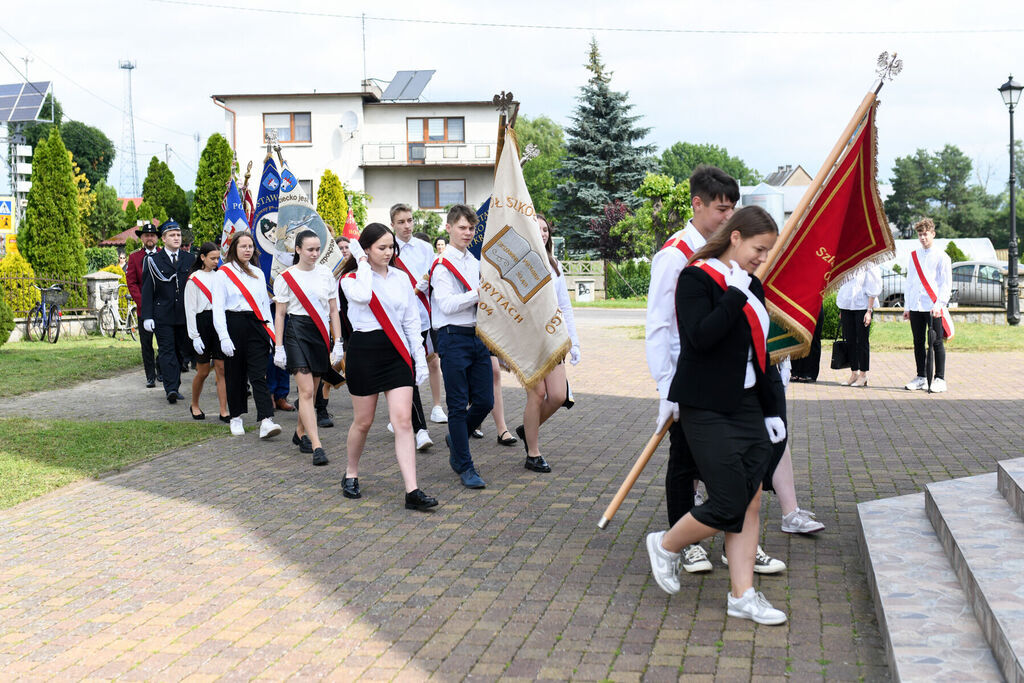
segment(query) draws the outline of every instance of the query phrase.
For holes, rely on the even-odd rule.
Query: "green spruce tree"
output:
[[[317,194],[317,211],[321,217],[333,230],[335,235],[341,235],[347,218],[348,210],[348,204],[345,194],[345,189],[338,176],[329,169],[325,169],[321,179]]]
[[[172,172],[166,163],[153,156],[149,164],[146,177],[143,184],[143,200],[153,206],[162,208],[167,217],[172,218],[183,227],[187,227],[190,219],[190,213],[185,193],[176,183]]]
[[[628,101],[628,94],[610,90],[611,74],[602,63],[596,39],[591,39],[587,68],[591,75],[586,85],[581,87],[578,106],[571,118],[572,124],[567,130],[567,156],[555,175],[559,182],[554,192],[553,212],[560,220],[559,227],[572,248],[585,248],[591,243],[588,226],[591,219],[603,216],[603,207],[617,199],[630,207],[638,206],[642,201],[634,193],[644,180],[646,173],[655,169],[654,146],[639,144],[651,129],[637,126],[640,116],[630,114],[633,107]]]
[[[201,244],[205,241],[219,241],[223,229],[224,215],[222,204],[226,186],[231,174],[232,150],[226,139],[216,132],[211,135],[201,155],[195,185],[195,195],[192,213],[192,224],[194,244]]]
[[[18,249],[32,266],[37,276],[77,282],[86,274],[86,263],[81,234],[78,200],[78,190],[70,157],[58,130],[54,127],[45,140],[39,140],[33,156],[32,185],[28,194],[25,218],[19,229],[18,238]],[[76,296],[69,305],[85,305]]]
[[[137,207],[133,201],[127,201],[125,205],[124,211],[126,228],[135,225],[136,225],[137,217]]]

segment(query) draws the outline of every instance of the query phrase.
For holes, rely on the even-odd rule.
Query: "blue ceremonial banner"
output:
[[[221,242],[221,249],[222,253],[226,252],[231,238],[235,232],[248,231],[249,225],[245,210],[235,179],[233,177],[229,184],[228,190],[224,200],[225,214]]]
[[[265,275],[268,287],[270,288],[273,259],[273,252],[275,247],[281,180],[275,161],[268,155],[265,161],[261,177],[252,224],[252,232],[258,248],[259,264]]]
[[[478,222],[475,228],[474,236],[468,247],[468,251],[479,260],[481,257],[481,253],[490,205],[490,198],[488,198],[477,211]]]

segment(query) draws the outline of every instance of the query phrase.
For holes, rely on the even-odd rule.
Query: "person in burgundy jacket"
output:
[[[143,261],[147,255],[155,254],[158,250],[157,246],[159,229],[151,223],[147,223],[135,231],[136,235],[141,239],[143,247],[129,255],[126,272],[126,283],[131,296],[135,303],[138,311],[142,311],[142,294],[141,290]],[[145,330],[140,326],[138,330],[147,388],[153,388],[160,377],[156,366],[153,342],[153,333]]]

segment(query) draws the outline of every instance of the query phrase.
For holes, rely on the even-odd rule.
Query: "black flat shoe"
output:
[[[312,465],[317,466],[323,466],[328,465],[329,461],[323,448],[322,447],[313,449]]]
[[[502,434],[498,436],[496,440],[498,445],[507,446],[511,446],[515,445],[518,441],[518,439],[512,436],[508,430],[504,430]],[[507,438],[503,438],[507,434],[508,436]]]
[[[323,413],[317,413],[317,421],[318,427],[323,428],[334,428],[334,423],[330,414],[325,412]]]
[[[228,416],[223,415],[219,415],[219,420],[224,423],[230,423],[231,418],[228,414]]]
[[[155,388],[156,384],[156,380],[154,379],[147,379],[146,384],[146,388]]]
[[[345,477],[343,480],[342,490],[345,497],[352,499],[357,499],[361,498],[361,494],[359,486],[358,478],[353,478]]]
[[[302,437],[298,437],[297,432],[293,432],[292,443],[299,446],[300,453],[313,454],[314,450],[312,446],[311,441],[307,435],[303,435]]]
[[[424,511],[438,505],[438,501],[434,498],[426,494],[418,488],[413,491],[405,494],[405,508],[411,510]]]
[[[515,430],[515,431],[522,443],[527,456],[529,456],[529,450],[528,446],[526,442],[524,425],[519,425]]]
[[[189,406],[189,410],[191,417],[195,420],[205,420],[206,418],[205,414],[202,410],[197,414],[192,411],[191,406]]]
[[[476,429],[471,432],[470,437],[478,439],[482,439],[484,435],[482,431],[480,429]]]
[[[524,467],[529,470],[541,473],[550,473],[551,469],[542,456],[532,457],[527,455]]]
[[[180,392],[176,391],[168,392],[166,396],[168,403],[175,404],[179,400],[183,400],[184,396]]]

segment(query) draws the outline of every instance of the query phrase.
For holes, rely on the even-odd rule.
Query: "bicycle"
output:
[[[59,283],[47,288],[35,287],[40,291],[41,299],[30,312],[27,321],[27,335],[30,340],[41,341],[45,338],[55,345],[60,336],[62,312],[61,307],[66,303],[70,293],[63,290]]]
[[[111,337],[116,337],[119,332],[127,332],[133,341],[137,338],[138,324],[137,312],[135,303],[127,296],[128,290],[126,285],[121,284],[117,285],[102,285],[99,292],[104,304],[98,312],[98,320],[101,333]],[[122,301],[128,300],[124,307],[125,315],[121,316]]]

